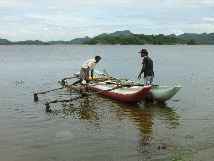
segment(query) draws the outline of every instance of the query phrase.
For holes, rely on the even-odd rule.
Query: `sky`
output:
[[[49,41],[54,40],[61,40],[68,41],[77,38],[82,38],[86,36],[93,37],[103,33],[112,33],[116,31],[130,30],[133,34],[140,34],[153,35],[162,34],[166,35],[173,34],[179,35],[185,33],[214,33],[214,0],[0,0],[0,38],[12,41],[33,40]]]

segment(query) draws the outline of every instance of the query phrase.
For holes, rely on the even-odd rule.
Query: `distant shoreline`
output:
[[[176,36],[175,34],[167,35],[160,34],[158,35],[132,34],[129,30],[126,30],[122,31],[117,31],[113,33],[109,34],[104,33],[99,35],[92,38],[91,38],[87,36],[83,38],[76,38],[72,40],[68,41],[61,40],[57,41],[50,41],[44,42],[39,40],[35,40],[15,41],[13,42],[6,39],[1,39],[0,37],[0,45],[52,45],[61,44],[66,45],[77,44],[100,45],[98,44],[105,45],[143,45],[147,44],[154,45],[184,45],[182,44],[191,45],[214,45],[214,33],[206,34],[208,33],[197,34],[191,33],[187,33]]]

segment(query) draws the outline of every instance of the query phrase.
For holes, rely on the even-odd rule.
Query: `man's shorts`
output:
[[[144,85],[147,86],[151,86],[152,85],[154,76],[147,76],[145,77],[144,78]]]
[[[84,79],[87,77],[87,69],[83,68],[81,68],[79,78]]]

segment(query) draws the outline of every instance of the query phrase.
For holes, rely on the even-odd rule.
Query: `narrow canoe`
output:
[[[109,84],[109,81],[106,82],[92,83],[87,84],[88,89],[97,92],[102,92],[101,94],[113,99],[116,100],[123,102],[130,103],[137,103],[145,99],[149,92],[151,88],[150,86],[141,86],[119,87],[118,88],[116,84]],[[86,85],[84,80],[82,83],[83,87],[84,86]],[[105,90],[109,90],[111,91],[103,92],[101,91],[107,91]],[[112,88],[116,88],[118,89],[110,90],[112,89]]]

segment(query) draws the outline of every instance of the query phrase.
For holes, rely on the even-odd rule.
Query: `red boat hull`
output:
[[[149,92],[151,88],[150,86],[147,86],[143,88],[135,93],[131,94],[120,94],[109,91],[110,92],[105,92],[101,93],[101,94],[113,99],[116,100],[123,102],[130,103],[138,103],[143,100],[145,99]],[[98,92],[102,91],[102,90],[97,88],[91,87],[89,85],[88,89],[93,91]]]

